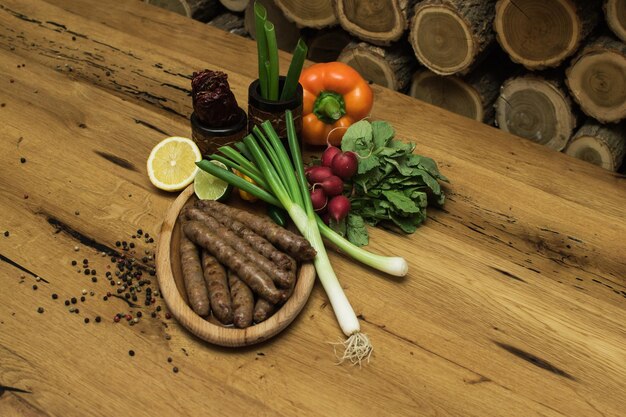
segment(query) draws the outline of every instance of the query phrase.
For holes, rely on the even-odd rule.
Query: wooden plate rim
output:
[[[175,281],[170,259],[170,254],[173,231],[180,211],[189,198],[195,194],[191,183],[176,199],[170,206],[163,221],[157,245],[157,277],[161,293],[170,312],[182,325],[195,335],[206,341],[217,345],[229,347],[246,346],[261,342],[275,336],[290,324],[300,312],[308,300],[315,281],[315,270],[312,263],[305,263],[301,265],[297,282],[292,295],[286,303],[272,316],[268,320],[245,329],[221,327],[211,323],[198,315],[189,307],[179,292]]]

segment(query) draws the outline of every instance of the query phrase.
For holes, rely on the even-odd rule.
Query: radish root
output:
[[[336,342],[332,343],[335,354],[338,360],[337,365],[341,364],[346,361],[350,361],[354,365],[362,366],[362,362],[366,361],[369,363],[373,348],[369,338],[367,335],[359,332],[354,332],[349,338],[344,341]],[[341,344],[344,348],[344,353],[340,356],[337,351],[337,346]]]

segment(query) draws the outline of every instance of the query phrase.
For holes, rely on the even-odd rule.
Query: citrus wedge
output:
[[[197,197],[201,200],[213,200],[222,201],[228,198],[232,190],[232,186],[224,181],[202,170],[199,170],[194,181],[194,190]],[[212,159],[210,162],[223,168],[228,169],[223,163]]]
[[[202,156],[198,147],[191,139],[180,137],[169,137],[158,143],[152,150],[147,162],[147,169],[150,180],[157,188],[167,191],[177,191],[183,189],[191,183],[199,170],[195,163],[201,160]]]

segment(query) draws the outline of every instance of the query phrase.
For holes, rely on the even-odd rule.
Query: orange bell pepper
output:
[[[329,143],[338,147],[347,128],[352,124],[368,116],[373,106],[373,93],[369,85],[356,70],[341,62],[315,64],[302,71],[299,81],[303,88],[302,138],[305,143],[312,145],[325,145]]]

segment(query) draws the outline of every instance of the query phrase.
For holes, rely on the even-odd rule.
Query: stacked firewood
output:
[[[621,0],[386,0],[259,0],[267,9],[271,19],[278,27],[280,48],[291,52],[299,36],[304,36],[310,48],[309,59],[319,62],[339,60],[353,66],[368,80],[485,123],[494,124],[501,129],[612,170],[617,170],[622,164],[626,150],[626,72],[626,2]],[[145,0],[169,8],[237,34],[254,34],[251,0],[217,0]]]

